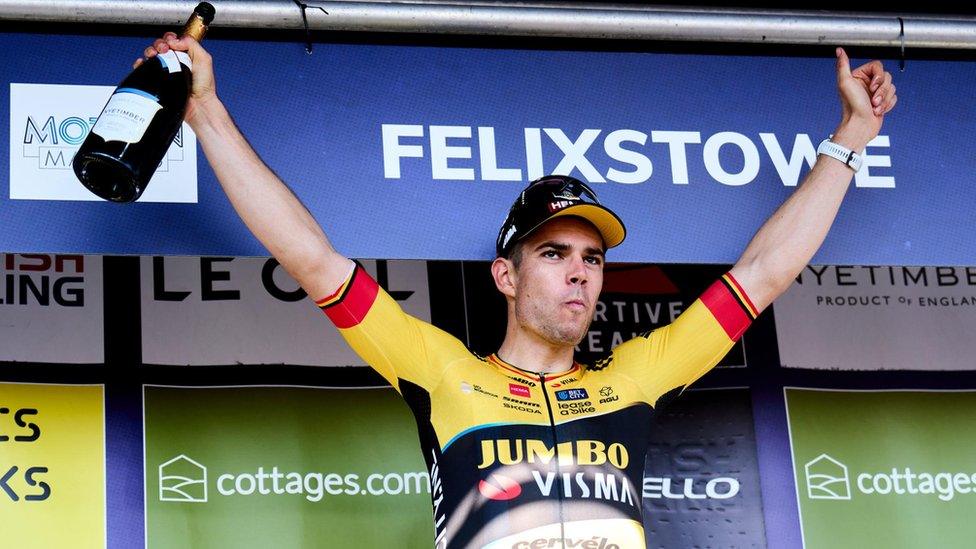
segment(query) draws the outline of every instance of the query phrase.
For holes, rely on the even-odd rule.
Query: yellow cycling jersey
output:
[[[435,547],[535,548],[540,547],[616,549],[645,547],[641,511],[643,469],[654,410],[720,362],[758,313],[731,274],[725,274],[670,325],[650,331],[617,346],[608,356],[591,365],[574,364],[570,370],[550,375],[524,371],[494,355],[480,358],[453,336],[408,314],[358,265],[334,295],[318,303],[354,350],[404,397],[417,421],[421,446],[431,479]]]

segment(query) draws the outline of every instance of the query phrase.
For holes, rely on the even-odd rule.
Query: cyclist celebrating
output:
[[[168,33],[145,50],[146,58],[174,49],[188,52],[193,62],[193,89],[186,116],[223,188],[244,223],[325,312],[353,348],[404,397],[416,417],[422,450],[430,473],[436,547],[591,547],[603,549],[644,547],[640,493],[652,413],[717,364],[761,311],[786,290],[822,243],[834,219],[867,143],[879,133],[884,117],[898,102],[891,76],[877,60],[851,70],[844,49],[836,49],[836,74],[843,115],[832,137],[820,144],[817,161],[800,186],[757,232],[736,264],[671,324],[624,342],[592,366],[573,362],[574,349],[588,330],[601,289],[606,251],[624,241],[625,225],[583,182],[562,175],[534,180],[516,199],[498,235],[491,275],[507,303],[507,329],[499,350],[486,358],[475,355],[453,336],[404,313],[391,297],[359,266],[336,251],[312,215],[248,145],[216,94],[210,55],[195,40]]]

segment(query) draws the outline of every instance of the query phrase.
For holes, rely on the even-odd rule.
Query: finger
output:
[[[144,59],[142,58],[138,58],[133,62],[132,67],[134,69],[141,65],[144,61]]]
[[[166,32],[162,37],[163,40],[168,40],[171,38],[178,38],[177,34],[173,32]]]
[[[156,55],[158,51],[152,46],[148,46],[144,51],[144,57],[146,58],[150,58]]]
[[[896,95],[892,97],[890,102],[885,110],[882,114],[886,114],[892,110],[897,102],[898,99]]]
[[[884,101],[881,103],[880,108],[881,112],[878,114],[883,114],[890,110],[893,101],[896,97],[896,88],[893,84],[885,90]]]
[[[842,47],[838,47],[835,49],[836,61],[836,67],[838,80],[844,77],[850,77],[851,75],[850,64],[849,59],[845,51]]]
[[[199,60],[209,64],[211,58],[208,52],[191,36],[184,36],[174,41],[170,41],[174,48],[179,50],[186,51],[190,54],[191,59],[195,62]]]
[[[862,67],[866,75],[870,76],[871,81],[869,89],[872,92],[876,91],[884,82],[885,74],[884,68],[880,61],[875,60],[866,64]]]
[[[166,41],[162,39],[158,39],[153,42],[153,47],[160,53],[166,53],[170,49]]]
[[[177,37],[175,34],[169,33],[170,34],[166,39],[166,43],[173,49],[181,51],[191,51],[194,45],[199,45],[193,38],[188,36],[182,37]]]
[[[893,87],[891,74],[886,72],[883,77],[881,85],[876,90],[872,98],[872,102],[876,114],[880,114],[880,112],[883,108],[883,106],[892,94]]]

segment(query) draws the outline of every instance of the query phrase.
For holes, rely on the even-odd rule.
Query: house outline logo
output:
[[[808,499],[845,500],[851,500],[851,494],[848,469],[846,465],[824,453],[804,465],[805,467]],[[842,483],[843,491],[838,490]]]
[[[185,455],[181,454],[159,466],[159,501],[204,503],[208,501],[207,487],[207,471],[206,467]],[[200,474],[197,479],[192,476],[177,474],[166,474],[167,469],[171,470],[181,465],[193,469]],[[183,489],[189,486],[197,486],[202,485],[202,497],[195,497]]]

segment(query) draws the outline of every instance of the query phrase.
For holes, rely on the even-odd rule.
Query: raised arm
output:
[[[299,282],[313,300],[318,300],[334,292],[350,272],[353,263],[335,250],[317,222],[293,193],[262,161],[238,129],[216,93],[211,55],[192,38],[179,38],[173,33],[167,33],[145,50],[144,55],[148,58],[171,49],[188,52],[193,64],[193,87],[185,118],[195,133],[216,176],[235,209],[250,230],[291,275]]]
[[[842,202],[854,173],[845,163],[825,155],[818,155],[816,163],[798,188],[761,227],[731,271],[757,309],[761,311],[786,290],[822,244]],[[885,71],[880,61],[872,61],[851,71],[848,57],[842,48],[836,48],[837,85],[842,107],[842,120],[833,133],[832,141],[862,155],[868,142],[878,135],[885,115],[893,108],[897,100],[891,74]]]

